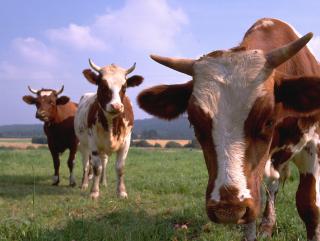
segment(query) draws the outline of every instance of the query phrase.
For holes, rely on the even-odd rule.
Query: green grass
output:
[[[31,138],[0,138],[0,142],[4,142],[19,143],[31,143]]]
[[[215,240],[220,241],[241,240],[240,228],[232,225],[219,225],[211,223],[206,216],[204,195],[207,181],[207,172],[202,155],[200,151],[185,149],[173,150],[151,149],[138,149],[132,148],[129,154],[125,171],[125,178],[129,197],[127,201],[117,199],[115,191],[116,179],[114,169],[114,156],[109,162],[107,170],[108,188],[102,188],[101,197],[96,203],[88,199],[89,191],[81,192],[79,188],[68,188],[68,172],[65,153],[61,165],[61,179],[59,188],[50,186],[53,167],[50,155],[47,149],[31,150],[0,150],[0,240],[70,240],[86,240],[127,241],[192,240]],[[273,240],[306,240],[304,225],[297,214],[294,197],[297,184],[297,174],[295,170],[283,189],[279,191],[277,202],[277,227],[274,234]],[[82,166],[79,156],[76,162],[76,175],[79,186],[81,178]],[[187,224],[188,230],[174,229],[176,224]]]

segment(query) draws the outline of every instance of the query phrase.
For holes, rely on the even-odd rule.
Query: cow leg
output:
[[[299,169],[300,177],[300,181],[296,195],[296,204],[298,212],[301,218],[304,222],[306,227],[307,233],[307,239],[314,241],[320,241],[319,221],[320,213],[319,209],[320,207],[319,182],[319,176],[320,172],[318,154],[318,149],[317,145],[315,141],[310,141],[298,155],[294,158],[294,162]]]
[[[276,218],[275,205],[276,197],[279,187],[279,181],[280,180],[277,179],[273,180],[269,180],[267,181],[266,192],[266,204],[265,208],[260,226],[260,233],[261,237],[271,237],[273,229],[276,223]]]
[[[275,201],[279,186],[279,181],[280,175],[278,171],[274,167],[270,159],[266,162],[265,169],[265,174],[264,172],[266,187],[266,204],[261,223],[259,229],[259,235],[262,237],[270,237],[272,236],[272,232],[276,222]]]
[[[83,172],[83,174],[81,188],[83,190],[87,189],[89,181],[89,177],[88,177],[91,166],[89,162],[89,160],[90,158],[88,149],[84,146],[80,145],[82,144],[80,142],[79,149],[79,150],[82,156]]]
[[[91,180],[92,180],[93,176],[93,168],[91,164],[90,163],[89,161],[89,165],[88,170],[89,168],[88,175],[88,179]]]
[[[103,186],[107,187],[106,172],[106,168],[108,161],[108,156],[106,155],[105,154],[101,160],[102,162],[102,170],[100,182]]]
[[[102,154],[99,155],[97,151],[92,151],[91,158],[91,160],[93,168],[93,172],[94,176],[93,179],[93,183],[91,191],[90,196],[92,199],[97,199],[99,196],[99,188],[100,178],[102,171],[102,164],[101,160],[104,158],[104,154],[100,155]]]
[[[243,224],[242,227],[244,235],[243,240],[244,241],[255,241],[257,240],[256,235],[256,222],[254,221],[252,222],[247,224]]]
[[[75,179],[73,172],[75,161],[75,157],[76,149],[72,148],[71,147],[69,154],[68,161],[67,165],[68,163],[69,173],[70,173],[69,180],[69,186],[74,187],[76,186],[76,182]]]
[[[116,169],[117,179],[118,177],[117,189],[117,193],[118,197],[122,198],[126,198],[128,197],[124,181],[124,172],[125,160],[127,156],[129,150],[130,144],[131,135],[129,135],[126,140],[124,144],[120,150],[117,153]]]
[[[54,175],[52,179],[52,185],[56,186],[59,185],[60,180],[59,175],[60,161],[59,154],[57,153],[52,153],[53,162],[54,166]]]

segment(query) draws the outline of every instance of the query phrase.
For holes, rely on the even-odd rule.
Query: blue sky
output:
[[[135,105],[135,97],[143,88],[162,83],[175,83],[187,81],[189,77],[170,70],[152,61],[148,56],[152,53],[171,56],[196,57],[213,50],[235,47],[241,40],[246,30],[258,19],[264,17],[274,17],[289,23],[302,34],[312,31],[315,36],[310,44],[316,56],[320,59],[320,0],[286,0],[282,1],[276,0],[261,1],[247,0],[238,1],[234,0],[224,1],[213,0],[209,1],[179,0],[82,0],[56,1],[32,0],[25,1],[17,0],[3,0],[0,12],[0,114],[0,125],[19,123],[40,123],[34,118],[35,107],[26,105],[21,99],[23,95],[28,94],[27,85],[39,89],[43,87],[59,89],[62,84],[66,85],[64,93],[77,102],[83,93],[95,91],[96,87],[85,80],[81,73],[83,69],[88,68],[88,58],[90,57],[99,65],[116,64],[128,69],[134,62],[138,64],[134,73],[145,76],[144,84],[137,88],[128,89],[128,93],[134,104],[135,115],[137,119],[149,117]]]

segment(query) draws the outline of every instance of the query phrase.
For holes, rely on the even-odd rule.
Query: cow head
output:
[[[164,65],[191,76],[193,80],[183,84],[156,86],[142,91],[138,97],[138,102],[141,108],[151,114],[164,119],[174,119],[187,110],[189,121],[194,127],[196,136],[201,145],[206,162],[209,176],[206,194],[206,202],[207,214],[212,221],[223,223],[249,223],[257,217],[260,206],[260,184],[271,143],[275,124],[286,116],[295,115],[310,115],[320,107],[320,78],[300,76],[294,79],[276,79],[276,68],[296,54],[311,38],[313,34],[309,34],[278,49],[265,53],[261,50],[248,50],[241,48],[236,48],[226,51],[216,51],[204,56],[197,60],[169,58],[151,55],[151,58]]]
[[[23,100],[28,104],[31,104],[36,105],[37,110],[36,114],[36,118],[37,118],[42,121],[47,122],[51,122],[55,119],[57,111],[57,105],[63,105],[69,102],[69,97],[65,96],[62,96],[58,97],[58,95],[62,93],[64,88],[64,86],[58,91],[51,89],[45,89],[37,90],[33,89],[28,86],[29,91],[34,94],[36,95],[36,97],[29,95],[23,96]]]
[[[109,65],[104,67],[100,67],[95,64],[89,59],[89,63],[92,69],[87,69],[83,71],[84,76],[86,77],[89,82],[98,86],[97,92],[97,96],[98,102],[100,107],[107,116],[112,118],[120,114],[124,111],[123,99],[125,95],[126,89],[128,87],[132,87],[140,85],[143,81],[143,77],[138,75],[134,75],[128,78],[127,79],[127,75],[134,71],[135,67],[135,62],[133,66],[128,69],[124,69],[114,64]]]

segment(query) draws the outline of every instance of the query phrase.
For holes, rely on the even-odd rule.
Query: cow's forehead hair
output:
[[[238,191],[238,199],[251,198],[251,195],[244,172],[245,142],[244,124],[256,99],[266,94],[264,82],[272,72],[269,68],[265,68],[266,61],[263,51],[257,50],[248,50],[250,51],[225,52],[215,57],[206,56],[197,61],[194,67],[194,82],[193,95],[201,109],[212,117],[212,135],[213,141],[217,155],[217,162],[218,170],[215,182],[215,187],[211,194],[212,200],[220,201],[220,189],[225,186],[234,186]]]
[[[40,90],[39,93],[39,95],[43,97],[44,96],[49,96],[55,92],[52,90]]]
[[[218,112],[217,107],[218,100],[221,96],[221,92],[229,93],[228,97],[233,94],[242,96],[245,98],[256,98],[255,94],[253,93],[268,77],[272,72],[272,69],[265,68],[266,62],[265,56],[262,50],[246,50],[248,51],[225,52],[217,57],[212,57],[206,56],[197,61],[194,66],[194,82],[193,95],[197,101],[198,105],[207,113],[212,117]],[[260,95],[265,93],[260,91]]]
[[[101,71],[102,79],[107,82],[107,83],[110,88],[113,86],[120,86],[126,83],[126,69],[123,68],[114,64],[112,64],[104,67],[103,67]]]

